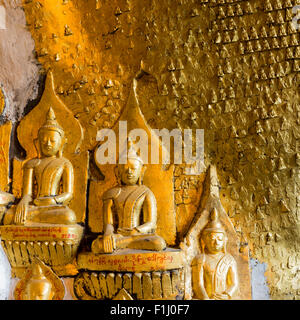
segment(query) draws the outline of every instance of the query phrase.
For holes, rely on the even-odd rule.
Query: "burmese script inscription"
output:
[[[81,236],[78,232],[80,228],[62,227],[34,227],[6,226],[8,227],[2,226],[1,230],[1,234],[2,238],[5,234],[5,240],[15,240],[13,241],[22,240],[35,240],[44,241],[56,239],[61,239],[78,240]]]
[[[158,270],[168,270],[175,269],[179,268],[183,261],[182,254],[178,250],[170,251],[169,250],[165,252],[148,252],[142,251],[134,253],[127,253],[123,252],[115,254],[105,255],[107,254],[97,255],[90,253],[85,253],[80,254],[78,260],[78,264],[81,268],[85,268],[89,267],[96,271],[101,271],[105,270],[108,271],[115,270],[113,271],[143,272],[141,271],[148,272]]]

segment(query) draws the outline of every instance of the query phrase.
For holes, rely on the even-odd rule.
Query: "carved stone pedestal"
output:
[[[0,227],[1,239],[1,244],[9,260],[12,270],[12,276],[21,278],[26,270],[26,268],[30,266],[35,256],[53,269],[58,276],[65,276],[77,274],[77,270],[73,264],[77,251],[80,242],[83,234],[83,227],[76,225],[69,226],[63,225],[25,226],[9,225]]]
[[[78,255],[78,268],[81,270],[74,283],[74,291],[79,300],[102,300],[106,299],[123,300],[136,300],[183,299],[184,288],[183,269],[183,255],[181,250],[167,248],[164,252],[154,252],[138,250],[133,251],[125,249],[112,254],[104,254],[82,253]]]

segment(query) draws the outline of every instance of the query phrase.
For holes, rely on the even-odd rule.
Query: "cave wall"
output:
[[[300,293],[298,272],[300,238],[299,159],[299,74],[300,66],[299,31],[294,28],[292,8],[299,3],[295,0],[245,0],[241,1],[227,0],[85,0],[72,0],[46,1],[27,0],[25,1],[1,1],[6,10],[6,29],[0,31],[0,82],[5,102],[2,113],[2,123],[12,122],[12,129],[10,156],[22,155],[14,133],[19,120],[35,105],[42,93],[44,75],[50,68],[53,72],[57,93],[86,130],[83,151],[91,151],[96,145],[96,134],[99,129],[114,126],[126,103],[133,76],[142,70],[146,75],[138,83],[137,91],[141,109],[152,128],[205,129],[205,163],[216,165],[221,185],[221,200],[242,241],[249,244],[252,263],[252,287],[253,297],[277,299],[297,299]],[[201,195],[204,175],[184,177],[182,167],[178,165],[175,170],[175,193],[178,238],[185,233],[197,209]],[[89,178],[98,178],[92,169]]]

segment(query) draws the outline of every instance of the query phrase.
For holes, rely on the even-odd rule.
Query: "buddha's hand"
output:
[[[48,196],[50,197],[41,197],[37,198],[33,201],[34,205],[39,206],[45,206],[56,205],[57,203],[54,197],[52,196]]]
[[[26,221],[28,213],[29,201],[30,203],[31,198],[27,196],[24,196],[16,207],[16,210],[14,218],[14,223],[18,225],[24,225]]]
[[[113,234],[108,234],[103,236],[103,251],[106,253],[112,253],[115,249],[115,239]]]
[[[222,294],[218,293],[215,293],[214,295],[214,299],[217,300],[229,300],[230,298],[229,294],[225,292],[221,293]]]

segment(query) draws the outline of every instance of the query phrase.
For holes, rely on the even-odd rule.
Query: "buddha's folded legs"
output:
[[[116,238],[116,244],[117,248],[127,248],[144,250],[159,251],[163,250],[166,248],[166,244],[165,240],[161,237],[157,235],[153,234],[146,234],[142,235],[136,235],[128,237],[124,236]]]
[[[76,224],[76,216],[74,212],[67,206],[47,206],[43,207],[29,206],[25,225],[31,222],[37,223],[62,224]],[[16,208],[16,206],[14,206],[9,209],[5,215],[3,220],[3,224],[6,225],[14,224],[14,220]]]
[[[153,234],[147,234],[127,236],[123,236],[119,234],[114,234],[115,242],[115,249],[122,249],[127,248],[139,250],[161,251],[166,248],[166,244],[165,240],[161,237],[157,235]],[[92,251],[95,253],[105,253],[104,249],[103,238],[100,236],[93,242],[92,247]]]

